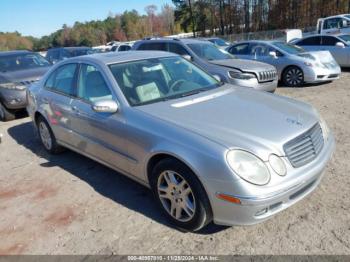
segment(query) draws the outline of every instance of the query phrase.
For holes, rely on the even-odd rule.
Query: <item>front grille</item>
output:
[[[285,144],[283,148],[287,156],[293,167],[300,167],[310,162],[315,159],[322,149],[324,143],[322,131],[321,127],[319,122],[310,129],[301,135],[292,140]]]
[[[271,70],[269,71],[263,71],[258,73],[258,76],[259,82],[265,82],[274,81],[276,79],[277,75],[277,74],[276,70]]]

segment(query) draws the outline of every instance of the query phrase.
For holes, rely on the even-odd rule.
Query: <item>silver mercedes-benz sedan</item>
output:
[[[302,48],[295,45],[277,41],[248,41],[235,44],[228,48],[227,51],[239,58],[253,60],[267,63],[276,67],[278,72],[279,78],[286,86],[293,87],[299,87],[306,83],[319,83],[331,81],[338,79],[341,73],[341,69],[330,53],[327,51],[321,51],[307,52]]]
[[[44,78],[28,90],[28,110],[44,147],[51,153],[59,153],[63,147],[76,151],[128,176],[153,190],[156,200],[166,217],[178,227],[188,230],[198,230],[211,222],[224,225],[247,225],[261,222],[302,199],[316,188],[320,182],[327,163],[331,157],[335,146],[334,137],[316,110],[308,104],[276,95],[221,83],[182,57],[165,52],[148,51],[98,54],[69,59],[56,64]]]

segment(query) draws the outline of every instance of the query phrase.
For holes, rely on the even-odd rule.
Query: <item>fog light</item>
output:
[[[265,208],[261,210],[256,213],[255,216],[260,216],[266,213],[267,213],[268,209],[269,208]]]
[[[233,203],[237,204],[241,204],[241,203],[240,199],[236,198],[232,196],[220,193],[216,194],[217,197],[222,200]]]

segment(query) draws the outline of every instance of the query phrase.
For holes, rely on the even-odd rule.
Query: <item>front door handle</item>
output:
[[[79,113],[79,111],[77,107],[78,106],[71,106],[72,111],[77,112],[75,113]]]

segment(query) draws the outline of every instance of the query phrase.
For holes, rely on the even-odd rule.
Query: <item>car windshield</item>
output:
[[[137,106],[193,95],[202,92],[213,89],[221,85],[217,80],[186,60],[180,57],[167,57],[163,58],[156,58],[109,65],[110,69],[125,97],[131,106]]]
[[[219,38],[214,38],[216,39],[210,39],[209,41],[219,46],[228,46],[229,44],[223,40]]]
[[[219,49],[213,45],[209,43],[208,44],[204,43],[196,43],[194,44],[188,44],[188,45],[193,52],[200,57],[206,60],[218,60],[231,59],[235,57],[231,55],[225,51]]]
[[[290,54],[298,54],[306,52],[304,49],[298,46],[292,44],[288,44],[281,42],[274,42],[273,45],[278,48]]]
[[[0,56],[0,70],[1,72],[14,71],[23,70],[40,67],[45,67],[50,65],[50,61],[49,63],[45,58],[40,55],[33,53],[26,53],[24,54],[15,54]]]
[[[349,44],[350,44],[350,35],[340,35],[339,38],[341,38],[341,39]]]

